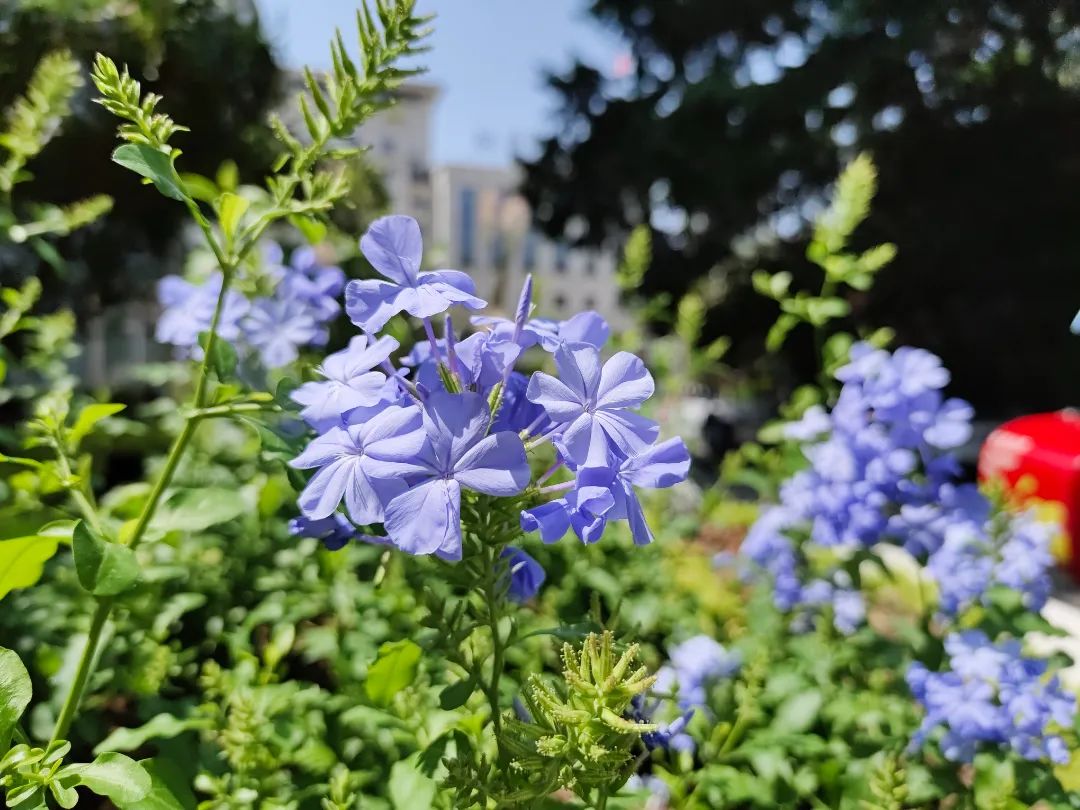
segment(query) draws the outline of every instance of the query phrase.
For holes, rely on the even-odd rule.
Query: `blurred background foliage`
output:
[[[1076,376],[1059,372],[1080,362],[1080,347],[1065,328],[1080,292],[1076,260],[1080,248],[1077,141],[1080,123],[1080,6],[1070,1],[969,0],[884,3],[874,0],[767,0],[745,5],[706,0],[593,0],[588,11],[629,40],[634,64],[629,76],[612,79],[585,63],[550,79],[562,116],[560,133],[546,141],[537,160],[526,164],[526,192],[546,230],[594,243],[644,222],[652,225],[654,262],[640,283],[643,295],[679,294],[709,279],[709,310],[702,341],[732,336],[728,361],[739,368],[763,361],[763,338],[776,314],[750,287],[752,270],[789,270],[797,280],[814,271],[806,255],[810,221],[823,204],[823,190],[841,165],[859,151],[870,151],[881,170],[879,196],[855,250],[889,240],[900,246],[896,260],[881,272],[873,292],[848,295],[854,325],[890,326],[900,340],[938,352],[954,373],[955,389],[988,418],[1078,401]],[[810,328],[799,327],[769,371],[792,384],[813,377],[815,356]]]
[[[192,130],[180,139],[188,168],[213,177],[226,157],[235,161],[241,181],[259,180],[272,162],[277,150],[263,122],[279,98],[280,73],[261,31],[254,5],[248,0],[29,0],[0,3],[0,108],[6,109],[23,91],[38,61],[51,50],[67,49],[86,67],[96,51],[110,53],[150,90],[169,98],[169,113]],[[34,274],[43,279],[43,308],[63,303],[83,320],[113,302],[152,299],[154,282],[182,257],[177,238],[184,223],[184,210],[156,196],[125,194],[130,182],[125,170],[104,158],[114,149],[114,125],[108,113],[91,102],[90,90],[84,86],[72,99],[72,113],[31,169],[33,178],[19,188],[19,200],[27,205],[41,200],[63,205],[104,193],[117,199],[113,211],[98,223],[64,238],[56,246],[64,264],[58,276],[26,245],[0,245],[0,282],[13,285]]]

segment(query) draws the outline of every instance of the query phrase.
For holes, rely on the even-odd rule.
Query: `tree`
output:
[[[168,113],[193,131],[178,137],[188,168],[213,177],[226,155],[236,158],[241,179],[255,181],[265,174],[277,151],[262,122],[277,100],[278,70],[261,32],[254,6],[247,0],[142,0],[134,3],[115,0],[28,0],[0,5],[0,110],[22,91],[33,68],[43,54],[62,47],[74,53],[88,72],[95,51],[107,52],[126,64],[144,87],[168,97]],[[109,114],[90,101],[90,89],[84,86],[73,105],[73,113],[33,166],[34,178],[20,188],[20,199],[28,205],[41,200],[62,204],[105,193],[115,198],[114,210],[100,225],[74,234],[58,245],[65,262],[62,273],[42,273],[43,263],[29,250],[0,255],[0,279],[9,284],[38,273],[46,284],[46,299],[62,301],[84,316],[113,301],[148,298],[156,279],[167,271],[185,215],[184,208],[152,195],[131,195],[128,172],[106,159],[114,147],[115,125]]]
[[[561,130],[526,167],[524,190],[545,230],[597,243],[644,221],[654,224],[654,261],[641,292],[681,292],[710,274],[719,291],[704,338],[731,333],[735,361],[754,362],[776,309],[749,290],[749,272],[758,267],[804,271],[808,226],[838,168],[860,150],[869,150],[880,169],[880,192],[868,223],[855,237],[862,246],[894,241],[900,253],[871,293],[852,298],[855,326],[892,325],[900,340],[938,351],[953,370],[956,390],[993,414],[1079,402],[1080,343],[1067,329],[1080,297],[1080,73],[1080,5],[1064,0],[976,0],[887,2],[873,0],[763,0],[750,4],[692,0],[593,0],[589,12],[624,35],[637,63],[633,76],[619,81],[583,64],[550,81],[562,108]],[[811,368],[805,334],[785,359],[799,374]]]

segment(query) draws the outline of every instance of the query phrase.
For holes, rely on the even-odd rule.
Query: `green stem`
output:
[[[273,403],[249,402],[228,404],[203,408],[192,412],[189,417],[194,420],[245,413],[280,411],[280,407]]]
[[[53,731],[52,742],[65,738],[83,697],[94,668],[104,628],[110,617],[114,603],[112,596],[98,599],[78,667]],[[139,515],[129,543],[130,548],[134,549],[141,543],[164,494],[171,482],[182,457],[196,430],[198,419],[188,416],[180,432],[174,440],[165,462]],[[194,411],[203,408],[207,397],[211,358],[225,299],[234,267],[222,264],[223,278],[207,338],[203,359],[200,365],[192,405]],[[84,494],[75,489],[77,502],[81,507],[90,505]],[[96,515],[92,507],[89,513]]]
[[[101,634],[111,612],[113,601],[111,597],[99,599],[91,621],[86,644],[83,650],[76,673],[56,723],[51,740],[50,746],[60,740],[65,739],[82,698],[93,669]]]
[[[738,710],[736,719],[729,733],[719,751],[719,756],[725,755],[731,752],[739,742],[744,734],[750,721],[750,712],[746,710]]]
[[[607,788],[605,787],[598,789],[599,791],[595,805],[595,810],[606,810],[609,796]]]
[[[505,755],[502,738],[502,723],[499,687],[504,668],[505,645],[499,630],[498,590],[499,584],[496,574],[498,570],[498,559],[494,551],[488,556],[495,556],[487,561],[489,574],[485,582],[484,592],[487,608],[488,623],[493,647],[491,676],[485,691],[489,701],[493,731],[496,738],[500,759]]]

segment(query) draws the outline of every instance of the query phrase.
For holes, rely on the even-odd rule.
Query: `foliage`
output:
[[[655,0],[592,0],[589,14],[619,35],[633,59],[629,75],[613,75],[602,65],[581,62],[549,81],[559,111],[558,126],[528,167],[524,190],[548,233],[598,243],[644,224],[652,229],[655,260],[644,280],[644,295],[670,294],[674,299],[709,277],[722,295],[711,308],[705,338],[728,334],[739,367],[764,359],[762,341],[774,312],[750,287],[751,273],[761,267],[792,272],[796,283],[815,270],[802,259],[824,191],[840,166],[862,150],[873,154],[880,168],[882,193],[858,247],[894,240],[903,249],[872,292],[850,297],[856,325],[890,325],[906,344],[923,346],[943,357],[956,376],[957,392],[993,417],[1077,401],[1077,381],[1054,373],[1059,364],[1080,363],[1080,348],[1060,329],[1080,293],[1075,284],[1075,135],[1080,86],[1076,81],[1078,9],[1072,3],[983,0],[950,5],[921,0],[898,7],[871,2],[762,2],[748,8],[698,0],[676,4]],[[811,380],[817,372],[810,334],[795,335],[783,350],[784,365],[799,383]],[[971,325],[995,323],[992,334]]]
[[[96,52],[102,51],[131,66],[132,75],[159,94],[168,96],[172,115],[193,127],[182,143],[188,170],[211,175],[226,158],[232,158],[242,178],[259,177],[268,170],[275,156],[274,140],[262,121],[279,96],[280,77],[250,4],[199,0],[138,3],[94,2],[4,3],[0,9],[0,106],[10,106],[22,93],[34,66],[49,52],[65,52],[80,87]],[[5,285],[16,285],[35,273],[43,284],[43,312],[66,306],[74,311],[81,322],[117,302],[145,300],[151,284],[174,259],[187,215],[167,200],[130,194],[127,173],[117,166],[89,158],[111,147],[114,137],[110,116],[89,104],[89,93],[84,86],[75,96],[74,113],[51,141],[18,191],[23,220],[29,211],[52,204],[67,216],[69,207],[90,199],[103,206],[105,197],[114,198],[113,208],[91,228],[82,229],[57,241],[48,259],[64,268],[62,276],[52,272],[29,247],[33,243],[5,246],[0,251],[0,277]],[[50,214],[43,224],[59,229],[61,220]]]
[[[26,400],[31,418],[0,435],[0,787],[9,806],[307,809],[455,807],[849,808],[991,807],[1038,800],[1057,809],[1078,806],[1069,791],[1077,746],[1073,699],[1056,679],[1063,658],[1032,659],[1010,638],[1051,628],[1033,610],[1045,596],[1044,534],[979,495],[987,515],[959,502],[949,453],[971,412],[941,395],[947,374],[922,351],[890,353],[829,334],[819,385],[800,390],[741,468],[757,485],[758,502],[733,502],[723,486],[695,493],[680,439],[659,439],[660,419],[679,395],[726,372],[716,367],[726,342],[706,337],[712,289],[705,283],[679,298],[667,343],[644,346],[656,370],[625,350],[606,358],[607,324],[595,312],[562,321],[532,316],[530,279],[513,319],[480,318],[460,337],[448,317],[438,337],[432,317],[454,306],[481,309],[470,278],[456,272],[424,270],[417,224],[404,215],[374,222],[361,239],[361,251],[381,277],[345,283],[314,247],[287,256],[267,240],[271,226],[317,241],[329,233],[326,219],[349,196],[349,175],[335,164],[340,139],[385,103],[406,74],[396,60],[418,52],[425,25],[410,0],[381,0],[359,15],[360,58],[347,55],[340,36],[332,46],[334,71],[326,83],[308,78],[303,133],[285,132],[283,158],[262,187],[244,186],[226,165],[213,179],[192,173],[169,103],[103,55],[93,65],[101,103],[120,120],[121,143],[112,158],[190,218],[206,244],[185,275],[163,280],[159,336],[179,352],[175,363],[140,370],[156,398],[138,403],[88,396],[76,386],[53,349],[70,352],[70,333],[35,315],[35,283],[5,291],[0,339],[28,339],[19,354],[6,351],[11,396]],[[875,191],[869,160],[849,166],[817,224],[810,258],[820,272],[803,280],[759,281],[785,313],[814,329],[838,327],[840,302],[873,282],[890,249],[855,250],[853,240]],[[743,574],[758,537],[779,538],[799,551],[785,581]],[[626,251],[624,278],[629,289],[654,259],[648,231],[638,230]],[[330,323],[342,309],[364,332],[329,354]],[[769,524],[769,497],[777,497],[794,520]],[[904,545],[927,569],[880,547]],[[824,529],[861,542],[839,551]],[[903,506],[928,507],[929,529]],[[906,539],[942,541],[916,554]],[[250,320],[266,309],[277,329]],[[617,336],[618,348],[636,348],[633,335]],[[748,527],[745,555],[732,554]]]

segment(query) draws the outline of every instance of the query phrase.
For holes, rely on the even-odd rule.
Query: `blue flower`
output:
[[[671,649],[669,654],[670,664],[669,669],[671,682],[677,689],[679,705],[684,709],[707,706],[707,688],[717,680],[731,677],[741,669],[741,657],[737,652],[729,651],[709,636],[697,635]]]
[[[629,718],[635,722],[659,726],[656,730],[644,733],[641,739],[648,749],[661,749],[693,752],[696,746],[693,739],[686,731],[687,726],[695,713],[695,709],[689,709],[668,722],[659,722],[656,716],[663,707],[663,701],[659,698],[637,695],[632,699]],[[662,670],[658,675],[658,680],[654,687],[656,691],[665,691],[670,684],[660,682],[659,677],[663,674]]]
[[[1034,611],[1041,610],[1050,594],[1053,559],[1050,549],[1052,526],[1038,521],[1032,514],[1022,514],[999,521],[968,521],[956,522],[946,528],[944,543],[929,558],[926,569],[938,585],[939,609],[944,617],[954,617],[970,606],[986,599],[994,586],[1003,586],[1019,592],[1026,607]]]
[[[349,519],[360,525],[376,523],[384,519],[384,504],[407,489],[406,475],[423,471],[414,459],[423,449],[425,441],[420,410],[414,407],[389,407],[373,418],[354,425],[330,428],[326,433],[312,440],[304,451],[289,464],[297,469],[319,469],[300,495],[299,504],[304,515],[312,519],[328,518],[344,499]]]
[[[531,402],[526,395],[529,378],[519,372],[511,372],[507,379],[502,394],[502,400],[492,428],[493,431],[509,430],[519,433],[531,427],[534,434],[542,433],[550,424],[542,407]]]
[[[299,298],[316,310],[321,320],[329,320],[337,316],[342,307],[337,300],[345,287],[345,274],[339,267],[322,265],[318,260],[315,250],[307,245],[292,251],[290,266],[283,275],[280,283],[291,296]]]
[[[158,342],[172,345],[181,350],[183,355],[201,357],[198,340],[200,334],[209,330],[218,297],[221,291],[222,275],[218,272],[201,285],[193,284],[175,275],[166,276],[159,281],[157,288],[158,301],[163,310],[156,324],[155,337]],[[226,295],[216,334],[223,339],[232,342],[237,341],[241,334],[240,323],[249,310],[249,302],[239,293],[231,289]]]
[[[689,452],[681,439],[674,438],[643,449],[625,458],[609,457],[604,466],[579,469],[571,491],[565,496],[521,512],[521,526],[524,531],[540,531],[542,542],[551,543],[560,539],[572,528],[584,543],[593,543],[600,539],[609,520],[627,520],[635,543],[641,545],[651,542],[653,537],[635,488],[666,488],[685,480],[690,466]]]
[[[589,344],[563,344],[555,351],[555,361],[559,374],[557,378],[542,372],[534,372],[526,392],[529,400],[543,407],[549,417],[560,429],[559,446],[565,457],[579,465],[603,465],[612,453],[625,456],[642,450],[654,441],[659,430],[656,423],[634,412],[654,391],[653,379],[641,360],[628,352],[620,352],[601,365],[599,350]]]
[[[289,533],[295,536],[313,538],[322,541],[328,550],[335,551],[342,548],[358,536],[355,528],[344,515],[335,512],[327,517],[313,520],[302,516],[292,519],[289,524]]]
[[[530,479],[529,465],[521,439],[513,432],[488,433],[490,413],[483,397],[475,393],[452,394],[437,392],[430,395],[425,405],[423,423],[427,441],[413,456],[417,470],[407,490],[389,502],[385,515],[386,530],[394,545],[409,553],[421,555],[437,553],[445,559],[459,560],[462,553],[460,502],[462,488],[497,496],[517,495],[524,490]]]
[[[533,598],[539,590],[546,577],[544,570],[540,564],[532,557],[521,549],[509,545],[501,553],[501,558],[507,560],[509,571],[509,582],[507,588],[508,596],[513,600],[520,603],[526,602]]]
[[[830,605],[837,630],[850,634],[864,619],[865,609],[860,596],[842,582],[839,564],[822,562],[883,542],[901,545],[921,561],[939,551],[951,526],[981,521],[989,510],[987,501],[973,487],[956,484],[960,468],[951,450],[970,439],[972,410],[964,401],[943,398],[941,390],[950,379],[937,356],[904,346],[892,353],[860,343],[851,348],[850,362],[835,373],[843,385],[831,412],[820,406],[810,407],[800,420],[785,426],[785,436],[800,443],[809,466],[793,475],[780,488],[781,511],[764,514],[743,545],[744,552],[774,579],[777,606],[796,613],[800,626],[811,626],[808,617]],[[970,588],[981,588],[978,568],[964,572]],[[836,550],[828,555],[806,553],[813,548]]]
[[[346,349],[327,356],[316,370],[325,380],[304,383],[292,392],[291,398],[304,407],[300,415],[317,430],[324,430],[331,426],[338,425],[355,409],[374,406],[384,401],[387,393],[386,375],[373,369],[382,365],[399,346],[395,339],[387,336],[371,341],[364,334],[353,337]]]
[[[290,297],[286,294],[278,294],[273,297],[257,299],[242,324],[245,339],[259,354],[260,359],[267,368],[279,368],[297,359],[301,346],[326,343],[327,331],[310,307],[302,300]]]
[[[559,321],[544,319],[521,320],[522,311],[521,302],[526,294],[531,298],[531,287],[523,292],[514,321],[503,318],[484,316],[476,316],[472,318],[473,325],[490,327],[491,333],[500,339],[515,342],[524,349],[538,345],[546,351],[554,353],[560,346],[569,343],[583,343],[598,349],[606,344],[610,336],[610,327],[602,316],[594,311],[587,311],[576,314],[567,320]]]
[[[915,663],[908,670],[907,681],[914,697],[926,710],[925,717],[910,745],[916,750],[938,732],[938,743],[944,756],[951,761],[970,762],[978,751],[986,746],[1008,747],[1025,759],[1035,761],[1048,759],[1058,764],[1068,762],[1069,754],[1059,731],[1073,727],[1077,699],[1062,689],[1056,677],[1047,677],[1046,661],[1022,657],[1020,642],[1012,638],[993,644],[982,631],[971,630],[948,636],[944,645],[949,658],[949,670],[931,673],[922,663]]]
[[[444,311],[459,303],[472,309],[482,309],[487,303],[475,296],[475,284],[466,274],[452,270],[421,271],[422,237],[416,220],[406,216],[388,216],[376,220],[361,239],[360,246],[365,257],[386,280],[352,280],[346,287],[346,311],[353,323],[370,334],[378,331],[395,315],[403,311],[425,320]]]

